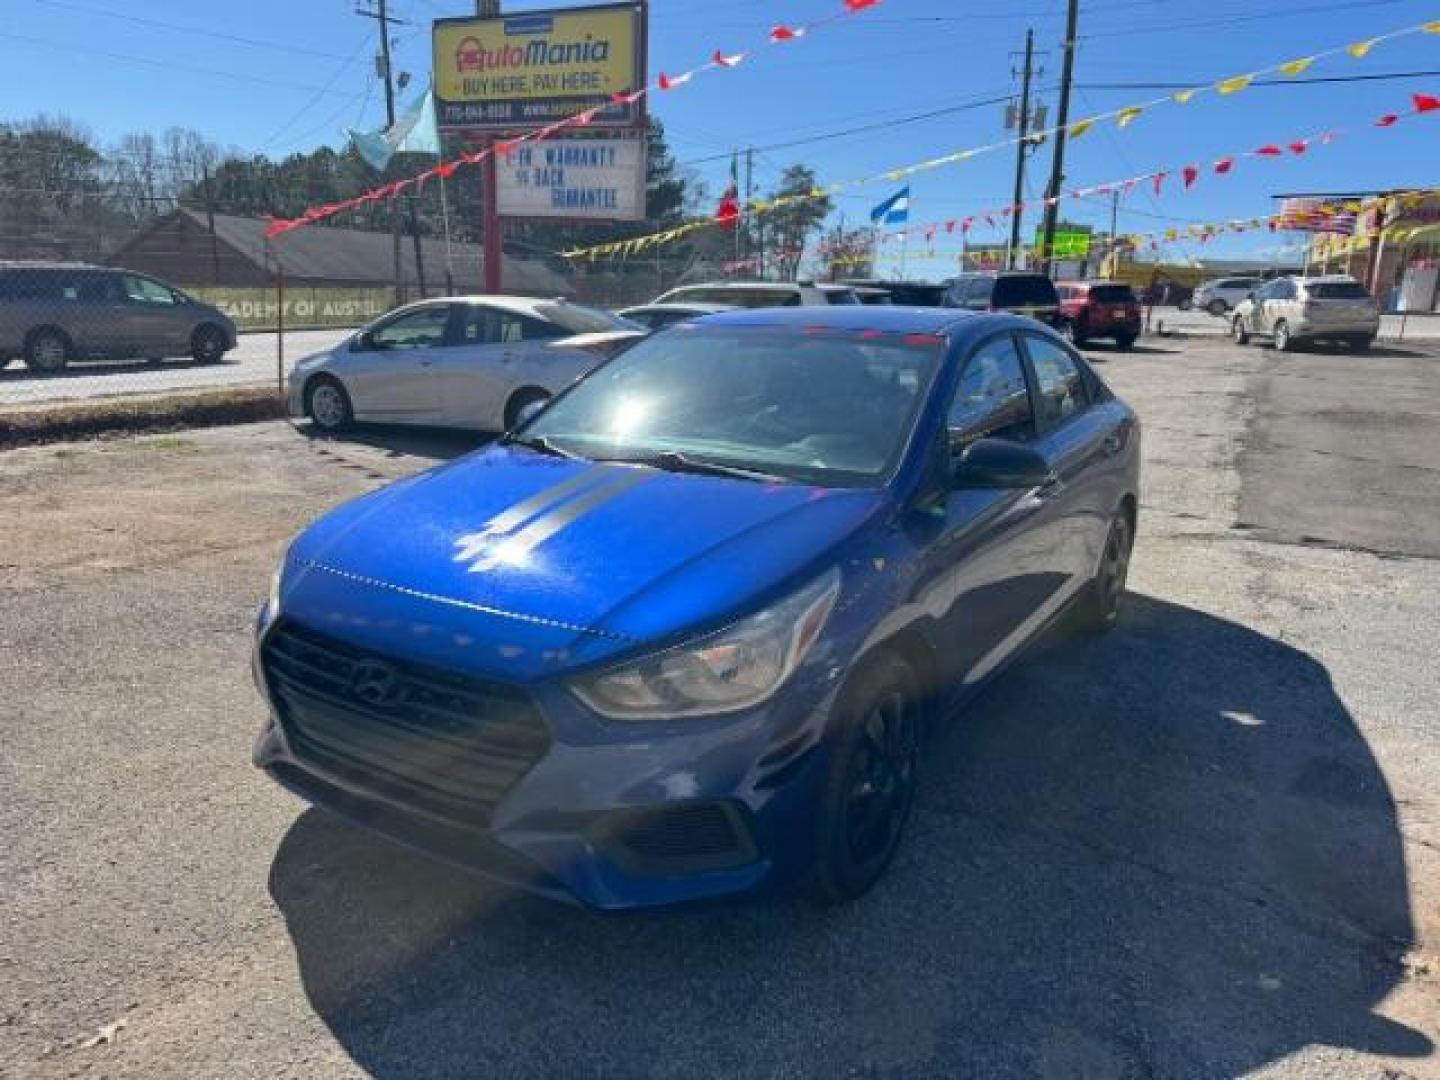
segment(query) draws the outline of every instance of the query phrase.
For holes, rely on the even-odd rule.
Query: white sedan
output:
[[[629,342],[643,335],[643,329],[607,312],[566,301],[503,296],[434,298],[398,308],[327,351],[303,358],[290,374],[288,404],[292,416],[308,416],[319,429],[336,432],[353,422],[426,425],[493,431],[510,429],[528,405],[544,401]]]

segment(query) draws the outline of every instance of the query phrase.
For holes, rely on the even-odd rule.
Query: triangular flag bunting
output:
[[[1249,86],[1253,80],[1254,75],[1243,75],[1230,78],[1215,84],[1215,88],[1221,95],[1229,95],[1243,90]]]
[[[1168,175],[1166,172],[1159,172],[1152,177],[1154,194],[1159,195],[1161,191],[1164,182]]]
[[[658,85],[661,91],[668,91],[689,81],[693,77],[693,73],[686,73],[678,76],[670,77],[663,72],[658,75]]]
[[[1116,119],[1117,125],[1122,129],[1128,127],[1134,120],[1140,116],[1143,110],[1139,107],[1132,106],[1121,110]]]
[[[1397,122],[1399,118],[1397,114],[1386,114],[1375,121],[1374,126],[1381,127],[1387,127],[1391,126]]]
[[[844,0],[844,4],[847,10],[851,12],[857,12],[876,5],[880,0]]]
[[[1288,143],[1288,148],[1296,155],[1300,155],[1306,152],[1310,141],[1303,139]]]
[[[712,56],[712,62],[715,66],[723,68],[732,68],[736,66],[745,59],[746,54],[742,53],[726,55],[717,49]]]
[[[1268,157],[1282,156],[1283,152],[1279,146],[1271,144],[1256,149],[1253,153],[1257,156],[1270,156]]]
[[[803,30],[791,28],[784,25],[775,25],[770,32],[769,37],[772,42],[780,42],[789,41],[801,36]]]
[[[1178,104],[1183,105],[1188,104],[1189,102],[1198,91],[1198,89],[1188,89],[1177,92],[1172,95],[1172,99]]]
[[[1415,113],[1423,113],[1440,110],[1440,97],[1424,94],[1412,94],[1412,99]]]
[[[1194,166],[1187,166],[1182,169],[1182,175],[1184,186],[1187,189],[1191,187],[1199,175],[1199,169]]]
[[[1214,163],[1214,170],[1216,174],[1223,175],[1228,173],[1232,170],[1234,163],[1234,158],[1227,157],[1219,160]]]
[[[1364,58],[1378,42],[1379,39],[1371,39],[1366,41],[1357,42],[1347,46],[1345,51],[1353,58],[1358,59]]]
[[[1314,64],[1314,57],[1307,57],[1294,60],[1280,66],[1279,71],[1287,76],[1295,76],[1301,74],[1307,70]]]
[[[1076,139],[1082,136],[1093,126],[1094,119],[1085,119],[1077,122],[1069,127],[1068,134],[1071,139]]]

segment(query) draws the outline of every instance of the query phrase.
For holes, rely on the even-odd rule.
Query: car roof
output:
[[[620,309],[622,315],[629,312],[647,312],[654,311],[665,312],[669,311],[715,313],[734,310],[735,306],[726,304],[697,301],[669,301],[671,302],[652,303],[633,305]]]
[[[1353,275],[1338,274],[1318,275],[1311,276],[1293,275],[1292,279],[1305,284],[1361,284]]]
[[[973,312],[957,308],[936,308],[897,306],[840,305],[836,306],[765,308],[743,309],[704,317],[699,323],[706,326],[791,327],[798,328],[815,327],[828,329],[861,331],[870,330],[886,333],[939,335],[958,327],[997,321],[1019,325],[1030,322],[1013,316]]]
[[[685,290],[708,289],[739,290],[768,290],[780,292],[794,292],[799,290],[800,285],[792,282],[732,281],[693,283],[678,286],[666,292],[679,292]]]

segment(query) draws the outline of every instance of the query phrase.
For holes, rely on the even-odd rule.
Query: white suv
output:
[[[1277,350],[1288,351],[1303,342],[1325,340],[1344,344],[1361,351],[1368,349],[1378,333],[1380,322],[1378,306],[1362,284],[1348,276],[1280,278],[1264,284],[1237,306],[1232,318],[1232,335],[1238,344],[1247,344],[1252,336],[1270,336]]]
[[[846,285],[773,282],[719,282],[684,286],[670,290],[652,302],[657,304],[680,303],[720,304],[748,308],[787,306],[855,305],[861,302],[852,288]]]
[[[1211,280],[1197,287],[1191,299],[1192,306],[1196,309],[1205,311],[1217,317],[1222,316],[1240,304],[1251,291],[1262,284],[1261,279],[1253,277],[1234,277]]]

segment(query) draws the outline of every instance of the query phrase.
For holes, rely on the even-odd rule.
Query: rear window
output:
[[[1020,275],[1016,276],[1003,276],[996,279],[992,303],[998,308],[1009,308],[1023,306],[1055,306],[1058,302],[1058,297],[1053,283],[1046,277],[1039,275]]]
[[[860,303],[858,296],[850,289],[826,289],[822,290],[826,303],[830,305],[855,305]]]
[[[1106,303],[1136,303],[1137,299],[1133,289],[1128,285],[1100,285],[1091,287],[1089,291],[1089,298],[1096,301]]]
[[[1364,287],[1357,282],[1324,282],[1320,283],[1311,283],[1306,286],[1306,291],[1311,298],[1323,300],[1370,300],[1370,295]]]

